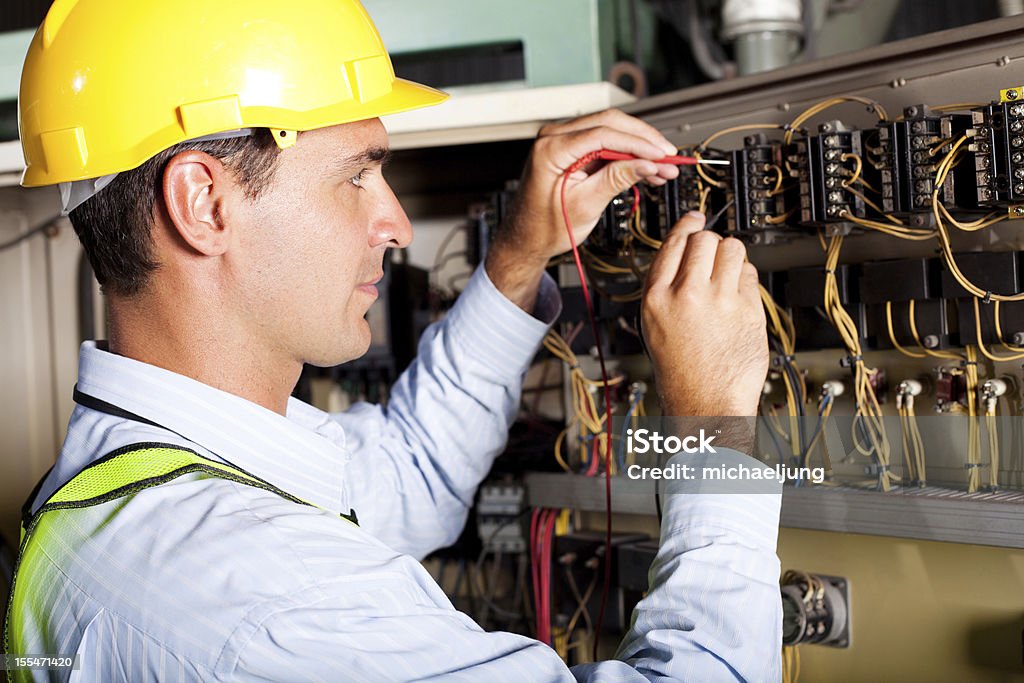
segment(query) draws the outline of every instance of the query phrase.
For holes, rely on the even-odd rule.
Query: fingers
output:
[[[739,286],[739,292],[746,294],[752,294],[760,300],[759,286],[760,282],[758,272],[754,265],[747,261],[742,264],[741,268]]]
[[[678,176],[678,170],[671,166],[669,171],[664,171],[665,167],[648,160],[629,160],[609,163],[579,184],[577,191],[580,202],[596,202],[602,205],[607,204],[617,195],[627,190],[639,182],[645,181],[653,185],[666,183],[665,172],[671,177]]]
[[[539,136],[556,135],[561,135],[597,127],[605,127],[617,129],[646,140],[651,144],[659,148],[662,156],[676,154],[678,149],[655,128],[649,124],[635,117],[628,115],[617,109],[611,109],[575,119],[564,123],[548,125],[541,129]]]
[[[613,128],[603,126],[569,132],[562,135],[549,136],[538,139],[535,147],[551,159],[559,170],[567,169],[580,158],[588,154],[602,149],[606,149],[627,153],[639,158],[651,160],[660,159],[665,155],[664,150],[644,138]]]
[[[740,283],[740,278],[746,258],[746,249],[742,242],[734,238],[726,238],[719,242],[714,261],[713,281],[719,286],[729,291],[738,291]]]
[[[688,240],[679,270],[674,281],[677,286],[696,284],[706,284],[710,282],[713,274],[718,245],[722,240],[721,236],[709,231],[702,231]]]
[[[681,262],[687,247],[688,238],[704,229],[705,216],[697,212],[690,212],[681,219],[667,236],[651,264],[645,285],[647,290],[667,289],[672,285],[679,271]]]

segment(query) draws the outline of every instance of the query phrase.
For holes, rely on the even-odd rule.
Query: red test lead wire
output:
[[[593,649],[593,659],[597,661],[597,650],[610,588],[610,563],[607,556],[611,547],[612,516],[610,468],[612,448],[612,408],[607,373],[599,327],[596,323],[593,305],[582,262],[573,232],[571,219],[569,215],[566,196],[567,182],[572,174],[598,159],[613,160],[627,159],[632,157],[610,150],[600,150],[583,156],[571,165],[563,174],[560,189],[561,211],[568,235],[584,298],[589,322],[592,329],[598,353],[606,411],[605,416],[607,436],[605,452],[606,546],[605,568],[602,589],[602,593]]]
[[[605,423],[607,435],[605,457],[606,535],[603,584],[598,618],[593,648],[593,659],[597,661],[597,649],[607,604],[611,577],[611,563],[609,557],[611,550],[612,512],[611,492],[612,414],[611,396],[608,384],[608,377],[599,328],[596,322],[593,304],[581,259],[574,236],[566,198],[567,183],[570,176],[596,160],[614,161],[631,160],[638,158],[631,154],[603,149],[586,154],[571,165],[563,174],[560,189],[561,208],[584,298],[589,322],[592,329],[598,353],[606,411]],[[694,157],[673,155],[654,161],[658,163],[680,165],[715,164],[729,164],[724,160],[707,160]],[[639,192],[634,185],[633,190],[634,202],[633,211],[639,210]],[[543,573],[538,581],[543,584]],[[597,473],[588,470],[588,476]]]
[[[706,159],[688,156],[675,155],[671,155],[652,161],[659,164],[680,165],[728,165],[730,161],[719,159]],[[586,164],[598,159],[611,161],[632,160],[637,159],[636,155],[608,150],[601,150],[583,157],[587,159]]]

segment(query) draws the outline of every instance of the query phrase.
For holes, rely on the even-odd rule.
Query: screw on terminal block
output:
[[[1008,100],[1017,100],[1020,96],[1020,92],[1016,89],[1007,89],[1005,92],[1005,98]]]

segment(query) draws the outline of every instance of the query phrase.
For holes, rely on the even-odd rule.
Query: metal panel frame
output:
[[[780,522],[783,527],[1018,548],[1024,548],[1024,493],[972,494],[952,490],[931,487],[901,492],[880,493],[855,490],[828,490],[816,488],[785,488]],[[602,513],[605,509],[604,479],[571,474],[531,473],[526,476],[528,505],[535,507],[568,508]],[[612,478],[613,510],[620,514],[655,515],[656,505],[653,496],[624,494],[621,480]]]

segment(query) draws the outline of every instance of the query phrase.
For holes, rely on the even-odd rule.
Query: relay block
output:
[[[974,154],[978,203],[983,206],[1005,206],[1024,202],[1024,101],[1024,88],[1011,88],[1001,91],[1001,101],[987,105],[973,111],[973,141],[970,147]]]
[[[763,133],[745,137],[743,148],[733,151],[731,155],[731,172],[730,185],[727,197],[733,204],[730,222],[733,231],[738,232],[769,229],[777,225],[785,214],[783,161],[781,145],[776,142],[770,142]]]
[[[949,150],[951,140],[965,134],[970,127],[972,118],[970,114],[936,115],[925,105],[914,105],[906,108],[902,119],[878,124],[878,145],[876,150],[865,144],[866,159],[871,159],[871,152],[877,151],[883,210],[889,213],[902,215],[917,212],[931,212],[932,195],[935,189],[935,175],[943,153]],[[953,195],[952,190],[940,188],[940,199]],[[946,188],[953,188],[951,176]],[[962,197],[960,203],[968,198]]]
[[[855,166],[854,158],[862,155],[861,131],[851,129],[838,120],[820,124],[819,134],[796,140],[787,154],[787,161],[795,167],[799,183],[800,223],[808,225],[824,225],[844,222],[846,215],[865,217],[865,203],[861,197],[846,190],[846,182],[853,177]]]

